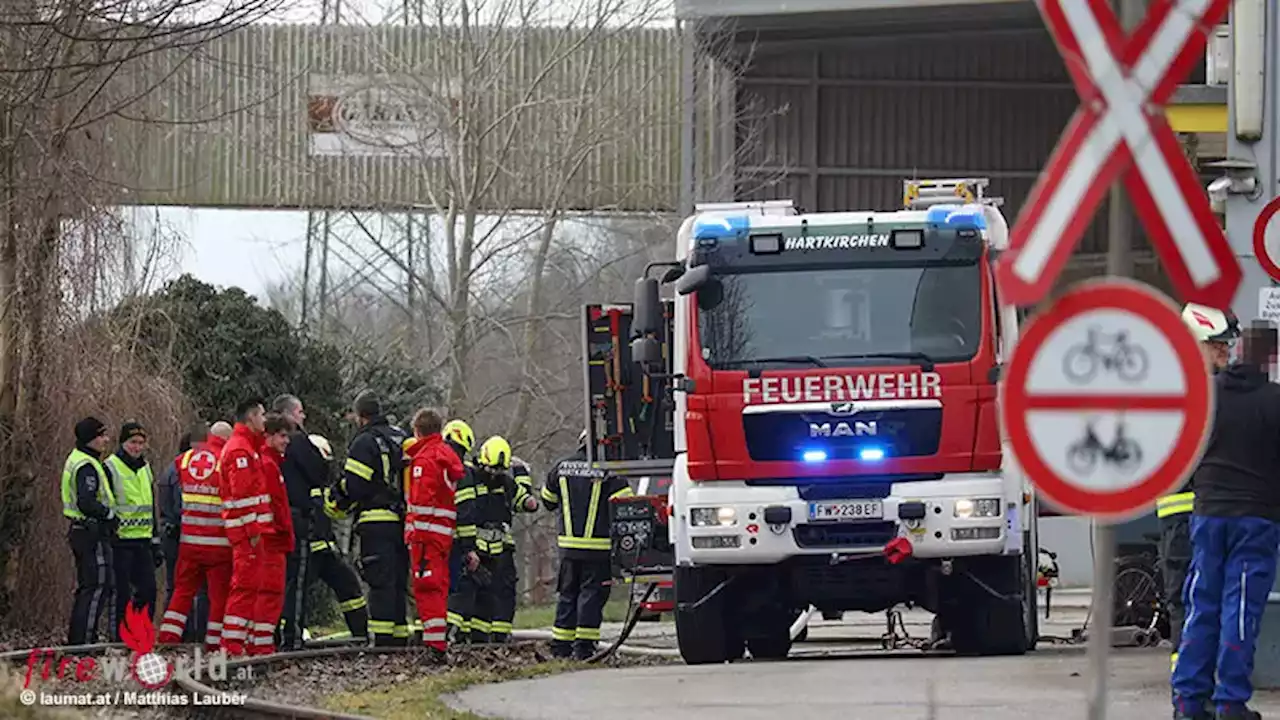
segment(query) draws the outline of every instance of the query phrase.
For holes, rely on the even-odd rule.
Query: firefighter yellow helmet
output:
[[[1230,342],[1239,337],[1240,331],[1238,320],[1230,311],[1224,311],[1198,304],[1188,303],[1181,312],[1183,321],[1195,337],[1198,342]]]
[[[442,433],[445,439],[453,442],[462,448],[464,452],[470,452],[474,445],[474,434],[470,426],[462,420],[454,420],[447,422],[443,428]]]
[[[326,461],[331,460],[333,456],[331,444],[325,437],[317,434],[312,434],[307,437],[317,449]]]
[[[509,443],[503,438],[499,436],[492,436],[485,441],[480,448],[477,460],[479,465],[489,468],[506,470],[511,467],[512,452]]]

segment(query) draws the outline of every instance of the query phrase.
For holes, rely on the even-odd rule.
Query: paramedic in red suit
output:
[[[271,514],[270,499],[266,492],[261,455],[265,422],[265,412],[261,399],[254,398],[240,403],[236,412],[236,424],[231,438],[224,448],[219,465],[222,485],[223,515],[233,554],[232,582],[223,620],[221,647],[231,656],[245,655],[251,620],[256,612],[256,599],[259,582],[258,566],[264,526],[259,517]]]
[[[275,653],[275,631],[283,610],[287,557],[294,549],[294,532],[286,488],[280,468],[293,426],[283,415],[271,413],[266,416],[264,424],[265,441],[261,455],[265,495],[269,497],[269,512],[258,516],[261,532],[258,550],[258,591],[248,637],[248,653],[253,656]]]
[[[177,465],[182,502],[178,560],[174,574],[176,579],[174,590],[159,627],[157,641],[166,644],[180,643],[188,625],[194,597],[204,587],[208,600],[208,615],[203,644],[211,650],[216,649],[221,641],[222,621],[232,576],[232,547],[228,539],[222,514],[223,506],[217,462],[232,430],[228,424],[219,421],[211,429],[207,441],[189,450],[178,458]]]
[[[423,409],[417,412],[413,419],[413,430],[417,441],[409,445],[406,451],[410,457],[407,494],[408,501],[404,535],[410,554],[410,568],[412,587],[422,626],[423,643],[437,661],[442,660],[446,649],[446,617],[449,586],[449,557],[456,520],[454,492],[465,471],[460,458],[445,442],[441,434],[443,419],[435,411]]]

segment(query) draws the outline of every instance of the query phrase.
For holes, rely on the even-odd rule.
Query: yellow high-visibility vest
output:
[[[87,517],[78,509],[75,475],[86,464],[92,465],[98,475],[98,499],[104,505],[110,508],[115,504],[114,497],[103,466],[99,459],[87,454],[77,448],[72,450],[65,462],[61,480],[61,493],[64,517],[74,520],[83,520]]]
[[[153,506],[152,491],[153,479],[148,463],[136,472],[122,461],[117,455],[113,454],[106,460],[110,466],[113,483],[112,491],[116,500],[116,511],[120,519],[118,534],[120,539],[150,539],[153,533]]]

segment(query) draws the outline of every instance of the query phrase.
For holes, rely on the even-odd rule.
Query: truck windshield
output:
[[[815,358],[827,367],[911,364],[923,356],[934,362],[955,362],[971,359],[979,347],[982,318],[980,264],[975,263],[921,267],[873,267],[759,272],[717,275],[722,287],[722,300],[712,309],[698,311],[703,357],[714,368],[740,368],[746,365],[802,368],[788,358]]]

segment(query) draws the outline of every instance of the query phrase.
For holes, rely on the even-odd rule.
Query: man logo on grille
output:
[[[857,411],[856,403],[850,402],[837,402],[831,404],[831,409],[829,414],[835,416],[846,416],[855,414]]]

